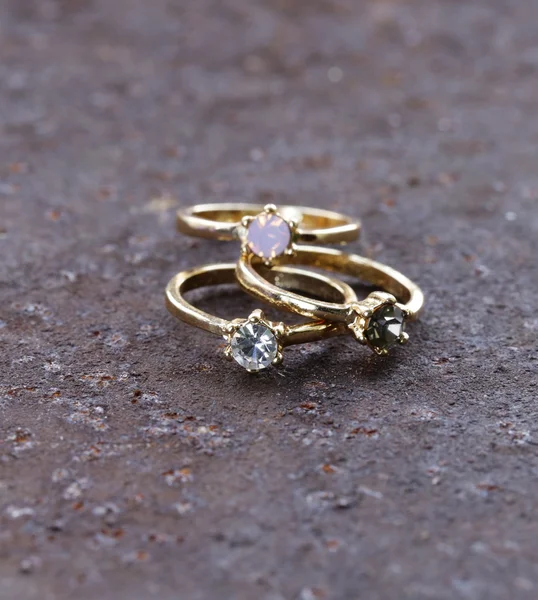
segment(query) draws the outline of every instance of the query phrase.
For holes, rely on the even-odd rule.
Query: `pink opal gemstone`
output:
[[[272,259],[284,254],[289,247],[292,240],[292,236],[290,228],[287,222],[281,217],[277,215],[264,213],[257,216],[250,224],[248,228],[247,239],[247,243],[248,247],[253,254],[265,259]]]

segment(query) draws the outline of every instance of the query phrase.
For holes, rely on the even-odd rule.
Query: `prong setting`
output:
[[[404,331],[403,330],[398,339],[399,344],[404,345],[408,343],[409,339],[409,334],[406,332]]]
[[[265,315],[261,309],[257,309],[253,311],[249,317],[248,321],[252,322],[256,322],[256,323],[265,319]]]
[[[358,342],[367,345],[379,356],[387,356],[391,347],[397,344],[403,345],[407,343],[409,336],[404,330],[408,313],[398,303],[394,296],[385,292],[373,292],[363,301],[350,306],[350,317],[353,321],[348,325]]]
[[[244,228],[248,228],[250,224],[251,224],[255,217],[249,215],[245,215],[241,220],[241,224]]]
[[[272,363],[273,366],[277,367],[281,365],[282,365],[284,359],[283,352],[281,351],[279,351],[276,356]]]
[[[287,327],[282,323],[274,323],[266,319],[263,311],[258,309],[252,312],[247,319],[237,319],[227,328],[225,337],[227,344],[224,352],[226,357],[234,360],[248,371],[253,373],[261,371],[272,365],[277,366],[283,362],[283,340],[287,332]]]
[[[294,220],[287,220],[278,210],[277,205],[269,204],[264,207],[262,212],[256,216],[250,216],[242,218],[239,236],[242,243],[242,256],[253,254],[262,260],[266,266],[271,267],[276,259],[282,256],[293,256],[295,252],[295,241],[297,237],[298,223]]]

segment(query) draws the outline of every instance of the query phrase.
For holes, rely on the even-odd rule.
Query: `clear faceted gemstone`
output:
[[[370,319],[365,334],[367,339],[372,346],[380,350],[388,349],[399,341],[401,335],[405,328],[405,316],[403,311],[397,305],[384,305],[376,310]]]
[[[232,337],[231,344],[232,355],[236,362],[249,371],[254,372],[262,370],[270,366],[278,355],[278,342],[274,333],[265,325],[258,323],[247,323],[240,327]]]
[[[248,225],[247,240],[248,248],[256,255],[265,259],[271,259],[283,255],[290,245],[292,236],[288,222],[278,215],[261,213]]]

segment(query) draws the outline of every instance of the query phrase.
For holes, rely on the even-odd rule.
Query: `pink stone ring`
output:
[[[251,254],[260,258],[269,266],[276,258],[287,255],[293,255],[296,244],[342,244],[358,240],[361,228],[360,221],[329,210],[288,206],[278,208],[274,205],[234,204],[213,204],[199,205],[179,210],[177,214],[177,227],[180,232],[193,236],[223,240],[241,240],[243,254]]]

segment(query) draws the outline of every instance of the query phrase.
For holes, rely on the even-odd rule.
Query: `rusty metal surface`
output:
[[[535,0],[423,0],[360,2],[353,0],[151,0],[4,0],[0,5],[0,593],[1,600],[112,599],[392,600],[536,598],[538,594],[537,451],[538,136],[538,12]],[[218,339],[175,322],[163,309],[163,289],[169,277],[182,268],[235,256],[237,247],[181,238],[174,233],[174,208],[188,203],[234,199],[301,203],[344,210],[364,219],[365,235],[358,249],[399,268],[422,285],[428,298],[424,318],[411,328],[411,344],[388,360],[377,359],[348,339],[294,349],[282,370],[254,378],[223,361]],[[231,292],[206,299],[206,306],[234,317],[248,312],[256,303]]]

